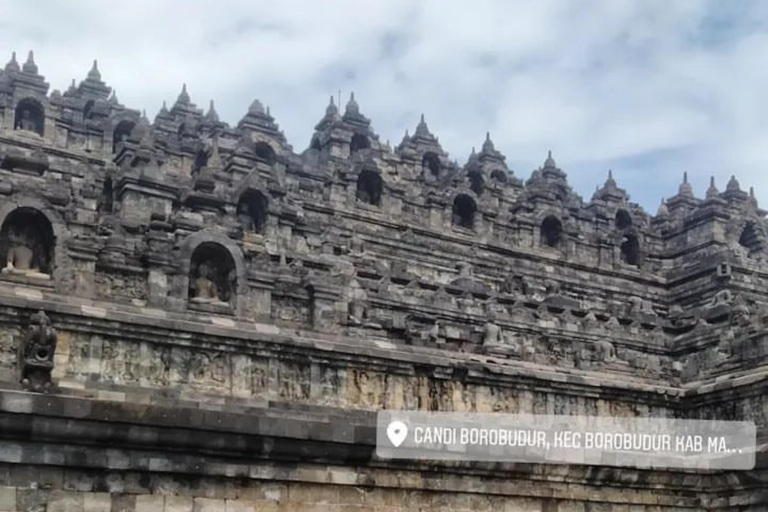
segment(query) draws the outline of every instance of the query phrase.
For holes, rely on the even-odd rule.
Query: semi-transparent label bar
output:
[[[380,411],[377,420],[377,454],[379,458],[402,459],[496,461],[565,464],[582,464],[648,468],[676,468],[749,470],[755,466],[756,427],[753,422],[580,416],[473,413],[439,413],[408,411]]]

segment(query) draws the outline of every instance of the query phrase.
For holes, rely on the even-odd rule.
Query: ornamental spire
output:
[[[417,126],[415,133],[416,136],[432,136],[427,125],[424,114],[422,112],[420,119],[420,121]]]
[[[735,177],[735,175],[732,175],[726,187],[726,191],[732,192],[736,191],[740,192],[741,191],[739,182],[738,181]]]
[[[18,72],[20,69],[16,56],[16,51],[12,52],[11,60],[6,64],[5,69],[6,71],[13,72]]]
[[[96,59],[94,59],[92,67],[87,76],[87,79],[95,81],[101,81],[101,75],[98,69],[98,64]]]
[[[687,170],[683,174],[683,181],[679,188],[678,195],[691,198],[694,197],[692,186],[688,182]]]
[[[340,119],[339,110],[334,99],[334,95],[330,95],[329,103],[326,107],[324,116],[320,120],[315,127],[315,130],[318,131],[323,130],[331,124],[339,119]]]
[[[756,196],[755,198],[754,187],[750,185],[749,192],[749,200],[757,209],[758,205],[758,202]]]
[[[716,188],[715,181],[715,177],[711,175],[709,187],[706,192],[706,198],[708,199],[717,197],[719,193],[718,189]]]
[[[248,113],[251,114],[260,115],[264,115],[265,113],[265,109],[262,103],[258,99],[254,99],[254,100],[249,107]]]
[[[350,93],[350,98],[346,106],[345,111],[345,115],[352,114],[356,115],[359,114],[359,106],[355,99],[354,91]]]
[[[22,71],[32,74],[38,74],[38,68],[34,61],[33,51],[30,50],[28,56],[27,60],[22,67]]]
[[[328,105],[326,109],[326,116],[329,117],[334,117],[338,116],[339,111],[337,106],[335,104],[333,95],[330,95],[330,100]]]
[[[191,100],[189,95],[187,91],[187,88],[186,83],[183,83],[182,88],[182,90],[177,99],[177,103],[182,104],[189,104]]]
[[[548,149],[548,155],[544,163],[544,168],[556,168],[556,163],[554,159],[553,160],[552,151]]]
[[[214,102],[213,100],[210,100],[208,112],[205,115],[205,119],[209,121],[215,122],[219,122],[219,118],[218,114],[215,109]]]
[[[668,209],[664,198],[662,198],[661,201],[659,208],[658,208],[656,216],[659,217],[666,217],[670,214]]]
[[[495,148],[493,143],[490,137],[490,133],[488,130],[486,133],[486,138],[482,146],[482,152],[487,153],[494,152]]]

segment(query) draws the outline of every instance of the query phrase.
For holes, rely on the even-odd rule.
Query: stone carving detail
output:
[[[731,310],[731,315],[730,319],[732,324],[743,327],[747,326],[751,324],[751,313],[749,307],[744,304],[736,304]]]
[[[613,369],[625,369],[629,366],[629,362],[623,359],[619,356],[614,344],[610,341],[606,339],[599,339],[594,345],[594,360],[598,366],[607,366]]]
[[[360,285],[357,280],[352,279],[348,287],[349,291],[349,298],[347,306],[348,312],[348,321],[350,325],[359,325],[363,323],[366,317],[367,305],[367,293]]]
[[[209,262],[204,262],[197,266],[197,276],[194,280],[192,286],[192,296],[191,301],[201,303],[219,303],[224,304],[225,302],[221,300],[222,296],[216,284],[212,279],[213,275],[213,270]]]
[[[656,317],[658,316],[654,310],[651,302],[639,297],[630,297],[627,304],[626,313],[627,316],[652,317]]]
[[[719,306],[726,305],[730,304],[733,300],[733,294],[729,290],[725,289],[717,292],[712,298],[707,306],[709,308],[714,308]]]
[[[273,295],[271,301],[271,317],[279,323],[283,322],[302,325],[310,325],[312,320],[311,317],[311,306],[308,298],[280,294],[282,295]]]
[[[728,289],[721,289],[715,293],[709,301],[700,309],[700,318],[712,323],[720,321],[725,321],[733,317],[733,309],[744,304]],[[740,314],[744,312],[741,310]]]
[[[8,251],[8,256],[6,265],[3,269],[3,273],[16,273],[25,274],[32,271],[32,259],[34,254],[27,237],[14,229],[9,236],[9,240],[11,245]]]
[[[604,339],[599,341],[595,344],[595,348],[597,359],[600,361],[608,363],[612,362],[617,359],[616,352],[614,345],[609,341]]]
[[[495,323],[493,316],[489,316],[485,325],[485,330],[482,345],[485,347],[502,344],[503,340],[503,332],[502,328]]]
[[[360,257],[365,255],[365,248],[364,243],[360,236],[356,233],[353,233],[350,239],[349,244],[349,256],[355,256]]]
[[[358,325],[362,324],[365,317],[366,311],[366,305],[363,299],[354,298],[349,302],[348,313],[348,318],[351,325]]]
[[[227,382],[228,372],[228,362],[225,355],[217,353],[196,352],[191,358],[189,367],[190,373],[190,382],[210,387],[219,387],[223,385]]]
[[[444,321],[440,319],[436,319],[431,323],[427,320],[419,318],[419,319],[409,317],[405,319],[405,334],[406,342],[413,345],[440,344],[444,342],[444,337],[443,327]]]
[[[18,359],[22,386],[37,391],[48,391],[51,387],[51,374],[54,367],[54,358],[57,341],[57,335],[55,330],[52,326],[48,317],[42,309],[31,316],[31,323],[26,336],[19,346]]]

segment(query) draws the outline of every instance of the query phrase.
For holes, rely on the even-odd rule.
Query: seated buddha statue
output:
[[[37,127],[35,122],[29,110],[26,109],[22,111],[21,119],[17,122],[17,128],[22,130],[37,133]]]
[[[190,300],[197,303],[216,304],[226,304],[220,297],[220,293],[217,285],[212,279],[213,271],[209,264],[203,263],[198,266],[198,277],[193,280],[192,285],[192,296]]]
[[[42,272],[37,268],[33,264],[35,254],[29,237],[17,230],[13,230],[9,235],[9,247],[7,257],[6,266],[0,271],[5,274],[15,274],[44,279],[50,279],[50,275]]]

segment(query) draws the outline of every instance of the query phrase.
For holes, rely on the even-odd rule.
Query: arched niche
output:
[[[503,184],[507,183],[507,174],[505,171],[498,169],[491,171],[491,179],[499,183]]]
[[[14,127],[15,130],[22,130],[32,132],[42,136],[44,132],[44,124],[45,118],[44,109],[40,102],[33,98],[25,98],[18,102],[15,110]]]
[[[112,149],[113,153],[117,152],[118,145],[127,141],[131,133],[135,126],[134,122],[127,120],[123,120],[118,123],[115,128],[113,132]]]
[[[422,161],[422,168],[427,172],[435,177],[439,177],[442,169],[442,166],[439,158],[437,154],[433,152],[428,152],[423,155]]]
[[[627,210],[621,209],[617,211],[615,218],[615,227],[618,229],[626,229],[632,226],[632,220],[631,216]]]
[[[472,171],[468,173],[468,179],[470,183],[470,188],[478,197],[483,193],[485,184],[484,179],[482,175],[479,171]]]
[[[542,245],[555,248],[561,244],[562,240],[562,223],[557,217],[550,215],[543,220],[540,227],[540,241]]]
[[[237,273],[234,259],[226,247],[216,242],[203,242],[198,245],[192,253],[189,270],[189,303],[196,304],[227,305],[232,306],[237,293]]]
[[[274,149],[268,144],[264,142],[257,142],[254,147],[254,152],[257,159],[265,163],[270,166],[274,165],[276,161],[276,155]]]
[[[453,225],[469,229],[473,229],[475,224],[475,219],[477,208],[475,201],[469,196],[465,194],[459,194],[454,200],[452,210],[452,221]]]
[[[195,159],[192,166],[191,174],[194,175],[198,173],[201,169],[207,165],[209,157],[208,153],[205,149],[201,149],[195,154]]]
[[[53,229],[47,217],[37,209],[29,207],[18,207],[7,215],[0,230],[0,254],[3,264],[2,273],[48,279],[53,274],[55,239]]]
[[[83,120],[87,120],[91,119],[92,115],[92,111],[95,104],[95,100],[88,100],[85,105],[83,111]]]
[[[380,206],[383,188],[383,183],[381,177],[377,172],[370,170],[364,170],[358,175],[357,184],[356,197],[358,201],[376,206]]]
[[[261,191],[255,190],[246,190],[240,197],[237,208],[237,213],[242,229],[246,232],[263,233],[265,228],[268,216],[268,209],[269,203],[267,198]]]
[[[756,252],[762,250],[763,244],[761,234],[758,225],[753,221],[747,221],[742,229],[739,238],[739,244],[750,252]]]
[[[626,264],[635,266],[639,265],[640,259],[640,248],[638,239],[635,235],[627,234],[622,237],[620,249],[621,259]]]
[[[350,147],[350,152],[354,153],[361,150],[370,148],[370,142],[367,136],[358,133],[352,136]]]
[[[101,213],[106,214],[112,213],[114,208],[114,199],[113,180],[109,176],[105,178],[102,188],[101,194],[99,198],[98,206],[97,210]]]

